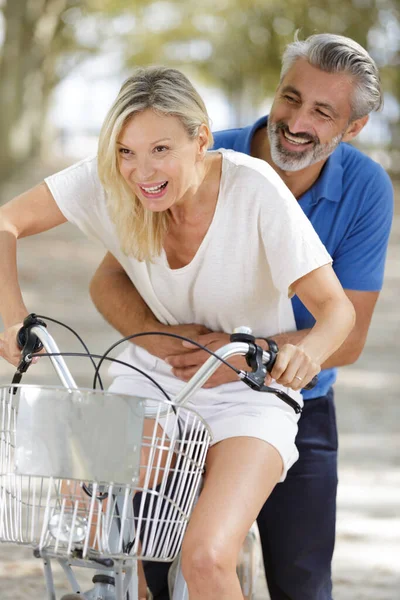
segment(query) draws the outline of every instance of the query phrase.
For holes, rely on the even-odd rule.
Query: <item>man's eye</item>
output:
[[[299,101],[296,98],[289,95],[284,95],[284,99],[291,103],[296,103]]]
[[[331,118],[330,115],[329,115],[318,109],[317,108],[317,112],[322,118],[329,119]]]

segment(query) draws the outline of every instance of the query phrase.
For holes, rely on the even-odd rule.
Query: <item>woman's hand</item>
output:
[[[274,366],[271,372],[271,376],[278,383],[294,390],[299,390],[305,387],[321,369],[319,364],[312,360],[302,347],[291,344],[284,344],[280,349]]]
[[[19,323],[8,328],[2,333],[0,333],[0,356],[15,366],[19,366],[18,365],[21,359],[21,350],[18,346],[17,341],[17,335],[23,324]]]

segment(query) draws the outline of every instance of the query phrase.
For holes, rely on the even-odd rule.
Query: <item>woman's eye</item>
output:
[[[131,151],[129,149],[125,148],[119,148],[119,153],[123,155],[127,155],[131,154]]]
[[[160,153],[166,151],[168,148],[165,146],[156,146],[154,149],[154,150],[156,153]]]

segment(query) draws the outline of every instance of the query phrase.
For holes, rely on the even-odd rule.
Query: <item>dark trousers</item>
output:
[[[296,441],[300,456],[298,460],[289,471],[285,481],[277,485],[262,509],[257,520],[262,542],[265,569],[271,600],[332,600],[331,561],[334,547],[336,506],[337,476],[337,431],[332,389],[327,396],[305,401],[305,405],[299,423],[299,430]]]
[[[300,458],[289,471],[285,481],[277,485],[262,509],[257,520],[262,543],[265,568],[271,600],[332,600],[331,561],[334,547],[337,479],[337,431],[332,389],[326,396],[306,401],[299,423],[299,430],[296,440]],[[144,565],[147,581],[155,600],[169,600],[167,581],[168,564],[148,562]]]

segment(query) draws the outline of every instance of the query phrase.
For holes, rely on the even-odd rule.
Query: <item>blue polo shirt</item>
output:
[[[309,190],[297,200],[333,259],[333,267],[343,287],[350,290],[371,291],[379,291],[382,286],[386,253],[393,212],[393,188],[389,177],[381,166],[351,145],[341,142],[326,162],[319,177]],[[251,126],[239,129],[233,129],[214,133],[214,149],[223,148],[230,149],[251,155],[251,141],[256,131],[268,124],[266,115]],[[326,369],[319,374],[319,382],[313,390],[302,392],[305,399],[313,398],[325,395],[336,379],[336,369]],[[315,320],[299,299],[295,296],[292,301],[297,328],[301,329],[313,327]]]

